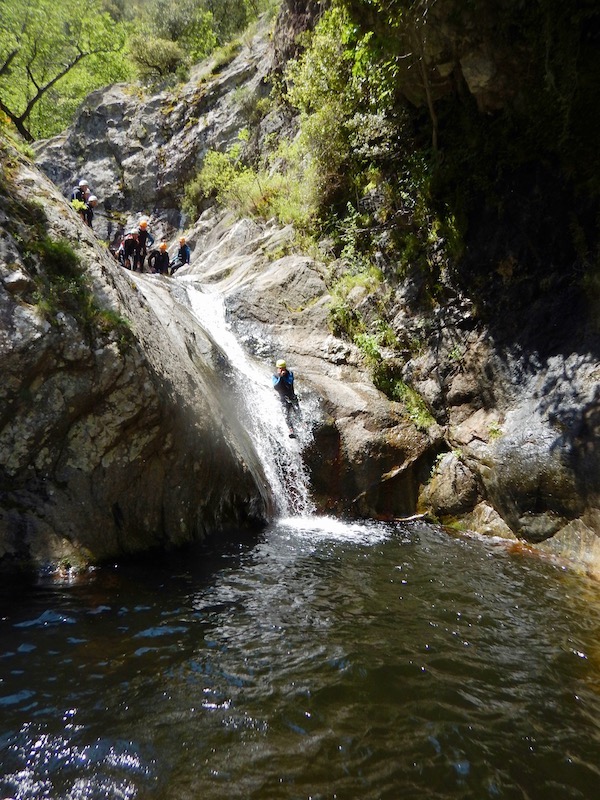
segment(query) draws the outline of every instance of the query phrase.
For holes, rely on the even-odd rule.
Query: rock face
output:
[[[438,421],[424,434],[409,421],[403,404],[388,401],[372,385],[357,349],[327,332],[328,299],[323,266],[304,255],[277,257],[293,231],[246,220],[234,221],[207,212],[192,230],[196,246],[191,266],[182,270],[223,293],[234,326],[248,350],[272,364],[283,352],[297,373],[299,394],[318,398],[320,413],[315,420],[314,445],[304,454],[311,471],[313,490],[320,507],[363,516],[398,517],[421,511],[446,522],[462,520],[464,525],[484,533],[525,540],[563,554],[572,551],[589,572],[597,573],[597,547],[580,548],[581,533],[593,542],[599,498],[598,360],[593,353],[556,355],[544,361],[495,348],[486,331],[473,324],[469,303],[463,301],[445,312],[444,323],[420,356],[408,360],[405,376],[426,400]],[[398,294],[398,315],[407,326],[407,311]]]
[[[137,288],[134,276],[119,267],[48,181],[24,163],[14,163],[14,192],[0,203],[0,349],[4,376],[0,393],[0,568],[7,572],[61,562],[77,564],[189,541],[229,525],[250,526],[264,523],[271,509],[260,464],[234,414],[225,418],[214,378],[214,348],[181,303],[175,304],[169,291],[161,299],[168,308],[171,333]],[[39,295],[46,264],[30,254],[27,223],[15,221],[14,210],[30,198],[43,198],[46,211],[45,233],[54,241],[68,242],[76,250],[100,314],[93,325],[62,309],[59,300],[54,308],[45,308]],[[128,320],[127,326],[113,323],[118,315]]]
[[[436,421],[425,433],[412,423],[404,403],[392,403],[374,388],[357,349],[329,334],[326,274],[322,265],[303,254],[289,255],[292,230],[245,220],[231,220],[208,209],[198,221],[182,219],[180,193],[209,148],[230,145],[247,122],[247,112],[268,90],[268,73],[273,57],[262,31],[227,66],[205,65],[178,91],[140,98],[128,87],[114,87],[92,95],[69,132],[38,146],[37,163],[65,194],[83,173],[102,200],[96,232],[109,242],[142,211],[150,214],[154,233],[172,238],[183,228],[193,249],[192,266],[179,271],[223,293],[232,323],[248,350],[269,365],[283,353],[297,373],[299,393],[315,406],[313,444],[305,454],[319,508],[371,516],[398,517],[419,511],[487,533],[522,538],[544,549],[571,556],[592,573],[600,575],[599,517],[600,513],[598,342],[558,338],[545,350],[503,343],[481,324],[468,298],[457,296],[447,306],[420,317],[410,308],[411,285],[398,285],[389,301],[396,311],[393,327],[399,339],[419,339],[420,349],[407,357],[402,378],[422,396]],[[215,421],[191,403],[191,396],[210,396],[212,382],[187,368],[184,352],[200,353],[210,362],[210,343],[183,335],[176,364],[159,343],[155,314],[135,289],[135,277],[114,272],[88,232],[78,229],[70,238],[78,238],[90,264],[103,264],[102,290],[130,320],[140,343],[124,355],[109,341],[90,350],[67,318],[48,331],[24,302],[31,279],[25,265],[6,257],[3,275],[10,347],[39,350],[42,393],[30,378],[22,388],[23,356],[14,362],[3,417],[16,422],[15,397],[43,399],[43,413],[24,406],[39,434],[24,441],[21,435],[8,440],[15,459],[8,507],[24,532],[33,528],[60,538],[61,519],[68,520],[69,536],[85,515],[106,527],[108,543],[95,545],[84,532],[82,541],[96,554],[116,551],[123,531],[160,530],[138,546],[182,539],[211,520],[263,516],[268,502],[256,488],[258,467],[235,451],[235,435],[221,419],[217,444],[208,445],[204,433]],[[476,24],[454,48],[451,22],[454,2],[436,4],[440,36],[428,38],[423,58],[436,75],[436,91],[449,92],[457,71],[483,111],[498,108],[517,81],[510,76],[518,51],[489,53]],[[213,481],[202,514],[197,509],[208,462],[226,483],[222,517],[214,510],[221,503]],[[296,20],[279,23],[278,53],[286,52]],[[43,523],[32,525],[33,497],[45,487]],[[194,450],[207,456],[195,461],[182,444],[197,416],[202,422],[193,424]],[[151,302],[169,304],[177,316],[176,292],[166,289]],[[89,433],[88,407],[103,411]],[[56,432],[50,457],[43,448],[50,429]],[[162,493],[177,498],[171,509],[156,499]],[[190,486],[179,485],[182,474],[201,476]],[[105,476],[102,490],[82,474]],[[174,508],[186,508],[185,526],[178,523]],[[422,87],[413,86],[415,103],[423,103]],[[66,364],[72,364],[69,381],[60,382]],[[95,443],[94,458],[83,445],[84,439]],[[370,299],[356,296],[357,305]]]
[[[320,508],[367,516],[396,517],[413,513],[420,484],[427,478],[438,448],[444,445],[440,428],[434,425],[427,434],[417,431],[407,419],[401,404],[388,401],[373,385],[357,348],[331,335],[327,325],[329,299],[322,264],[302,255],[277,257],[294,231],[245,220],[236,221],[207,212],[192,230],[192,239],[197,243],[191,266],[178,271],[177,275],[194,275],[223,295],[232,324],[248,350],[272,367],[283,353],[296,375],[298,393],[313,402],[319,411],[313,420],[314,444],[304,456],[311,471],[313,492]]]
[[[272,70],[281,73],[290,59],[297,57],[300,49],[298,38],[302,33],[312,30],[320,16],[330,5],[329,0],[284,0],[281,11],[278,16],[273,36],[273,51]]]
[[[256,36],[228,63],[223,64],[212,60],[195,70],[189,82],[175,90],[151,95],[127,85],[116,85],[92,93],[85,102],[74,125],[65,132],[38,146],[37,163],[66,196],[81,177],[85,177],[100,200],[93,225],[100,239],[113,243],[143,214],[152,216],[154,238],[168,235],[185,222],[180,211],[184,185],[192,179],[209,149],[222,149],[236,141],[238,134],[247,124],[252,105],[268,91],[264,84],[270,63],[270,53],[265,21]]]

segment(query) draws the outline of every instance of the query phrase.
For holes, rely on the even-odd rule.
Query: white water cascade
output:
[[[290,439],[281,404],[272,387],[270,367],[253,360],[245,351],[227,321],[224,301],[219,293],[202,291],[192,283],[180,278],[181,283],[185,288],[191,309],[198,322],[210,336],[228,362],[227,370],[232,374],[232,390],[236,395],[244,423],[261,462],[274,499],[277,514],[282,517],[305,516],[314,514],[314,506],[309,496],[308,478],[301,454],[302,447],[309,443],[312,436],[307,417],[308,408],[303,408],[302,402],[300,412],[303,417],[296,427],[297,439]]]

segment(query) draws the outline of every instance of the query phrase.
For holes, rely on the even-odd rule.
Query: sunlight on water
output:
[[[49,583],[0,598],[0,796],[20,800],[354,800],[563,800],[596,798],[600,782],[600,588],[517,545],[475,536],[451,535],[421,522],[390,524],[314,516],[301,454],[312,434],[307,423],[298,441],[289,439],[281,408],[270,383],[270,367],[248,357],[228,325],[222,299],[184,283],[192,310],[220,353],[239,400],[239,412],[262,463],[281,517],[257,535],[241,531],[185,551],[162,554],[159,560],[103,567],[83,581]]]
[[[5,773],[2,777],[3,789],[12,791],[12,798],[54,798],[58,790],[68,800],[78,800],[104,798],[111,800],[124,800],[138,796],[140,778],[146,779],[151,776],[151,767],[143,765],[132,744],[113,744],[103,741],[97,741],[89,745],[77,745],[67,736],[55,736],[44,733],[36,733],[36,727],[28,723],[18,735],[14,737],[9,759],[13,756],[22,760],[22,766],[18,771]]]
[[[242,531],[237,538],[162,557],[159,562],[99,569],[85,583],[46,585],[18,598],[0,597],[0,796],[24,800],[118,800],[297,800],[307,798],[467,800],[595,798],[600,781],[600,706],[598,648],[600,637],[600,587],[528,553],[470,537],[452,536],[425,524],[360,523],[308,516],[287,516],[244,544]]]
[[[354,522],[350,521],[345,522],[338,518],[323,516],[298,516],[296,517],[286,517],[278,519],[278,526],[283,530],[288,529],[298,536],[316,540],[323,539],[344,542],[352,542],[369,545],[384,541],[391,535],[390,529],[376,523]]]

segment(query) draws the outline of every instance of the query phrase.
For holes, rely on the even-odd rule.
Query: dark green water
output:
[[[553,564],[482,540],[450,536],[427,526],[345,525],[330,520],[281,520],[252,541],[166,558],[160,564],[102,569],[84,583],[46,585],[0,601],[0,797],[31,798],[247,799],[386,798],[595,798],[600,796],[600,587]]]

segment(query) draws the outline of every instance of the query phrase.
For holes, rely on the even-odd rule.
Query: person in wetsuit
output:
[[[139,245],[136,257],[135,269],[140,272],[144,272],[144,263],[148,250],[154,243],[154,238],[148,229],[148,220],[142,219],[139,224],[138,233],[138,239]]]
[[[148,265],[154,273],[169,275],[170,258],[167,249],[167,243],[164,241],[160,243],[159,248],[158,248],[151,251],[148,257]]]
[[[138,231],[135,229],[129,231],[125,234],[117,252],[117,258],[122,265],[128,269],[135,270],[135,266],[139,247]]]
[[[272,375],[272,383],[274,388],[278,395],[283,407],[289,431],[290,438],[296,438],[296,434],[294,430],[292,418],[299,408],[298,399],[295,393],[294,384],[294,375],[292,371],[288,370],[285,360],[281,359],[276,362],[276,373]]]

